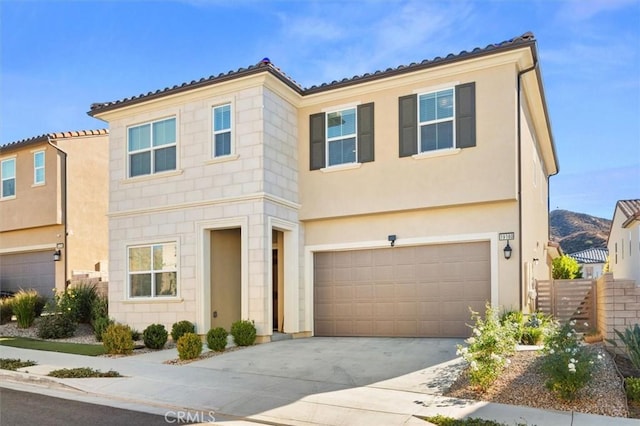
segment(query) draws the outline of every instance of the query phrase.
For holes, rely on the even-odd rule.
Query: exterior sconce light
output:
[[[507,240],[507,243],[503,250],[505,259],[510,259],[512,254],[512,249],[509,243],[509,240]]]
[[[56,250],[53,255],[53,260],[56,261],[60,261],[61,259],[61,252],[60,250]]]
[[[390,243],[391,247],[394,247],[396,239],[397,239],[396,235],[388,235],[388,240]]]
[[[535,265],[538,265],[539,261],[539,258],[533,258],[533,261]]]

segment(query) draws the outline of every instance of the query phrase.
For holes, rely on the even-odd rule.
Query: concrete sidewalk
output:
[[[435,339],[427,344],[407,341],[390,345],[381,340],[351,340],[340,340],[346,346],[334,351],[325,339],[313,338],[259,345],[183,365],[166,365],[164,361],[177,358],[175,349],[119,358],[91,357],[0,347],[0,357],[35,361],[39,364],[22,372],[0,371],[3,386],[29,386],[38,392],[164,415],[170,412],[189,412],[196,416],[215,411],[216,422],[224,424],[244,424],[257,423],[299,425],[425,425],[417,416],[431,416],[439,414],[457,418],[468,416],[494,420],[505,424],[550,425],[639,425],[639,420],[566,412],[552,411],[443,397],[442,392],[457,376],[462,363],[448,348],[456,349],[451,340]],[[59,379],[44,377],[52,368],[88,367],[105,371],[112,369],[126,377],[120,378],[78,379]],[[425,352],[423,358],[431,360],[423,369],[410,364],[420,360],[414,355]],[[372,344],[371,348],[362,348],[362,344]]]

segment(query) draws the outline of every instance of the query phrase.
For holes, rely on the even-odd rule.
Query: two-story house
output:
[[[1,188],[0,193],[0,288],[5,291],[16,291],[21,288],[36,290],[45,297],[53,296],[52,289],[63,290],[73,274],[105,268],[108,257],[108,221],[106,216],[108,203],[108,130],[90,130],[47,134],[7,144],[0,147]]]
[[[634,199],[630,200],[621,200],[616,203],[610,231],[607,244],[609,256],[609,271],[612,272],[615,279],[624,280],[634,280],[636,285],[640,285],[640,199]]]
[[[139,329],[157,321],[168,326],[179,320],[193,320],[199,333],[243,319],[253,320],[264,341],[276,330],[300,336],[468,336],[469,308],[483,312],[486,302],[503,308],[529,310],[535,278],[549,278],[548,221],[548,177],[559,172],[533,34],[528,34],[502,43],[303,89],[266,58],[256,65],[121,100],[92,105],[89,115],[108,122],[110,130],[110,273],[110,315]]]

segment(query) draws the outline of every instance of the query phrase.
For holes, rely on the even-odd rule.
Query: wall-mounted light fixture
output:
[[[539,261],[539,258],[533,258],[533,261],[535,265],[538,265]]]
[[[53,260],[56,261],[60,261],[61,259],[61,252],[60,250],[56,250],[53,255]]]
[[[388,235],[388,240],[390,243],[391,247],[394,247],[396,239],[397,239],[396,235]]]
[[[509,243],[509,240],[507,240],[507,243],[503,250],[505,259],[510,259],[512,254],[512,249]]]

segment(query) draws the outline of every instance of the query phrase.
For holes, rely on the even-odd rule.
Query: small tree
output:
[[[553,259],[552,268],[552,275],[554,279],[577,279],[582,278],[582,268],[575,259],[567,255],[563,255],[563,256]]]

